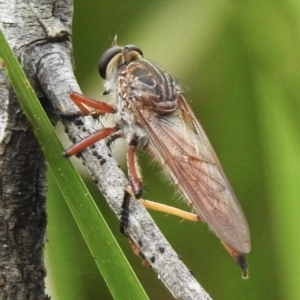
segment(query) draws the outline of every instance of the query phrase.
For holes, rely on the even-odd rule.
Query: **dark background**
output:
[[[196,1],[131,0],[123,1],[75,0],[73,33],[74,55],[77,78],[85,94],[101,100],[102,82],[97,72],[99,56],[110,46],[111,41],[117,32],[119,45],[136,44],[143,50],[145,57],[158,63],[179,80],[186,91],[186,96],[213,145],[242,206],[249,223],[252,241],[252,250],[248,257],[250,276],[249,280],[242,280],[241,271],[214,235],[201,223],[193,223],[155,212],[151,213],[164,234],[213,299],[300,299],[300,218],[300,99],[300,2],[295,0],[265,0],[246,2],[237,0],[227,1]],[[49,293],[56,299],[111,299],[77,228],[51,177],[49,177],[49,221],[47,255]],[[89,183],[97,201],[151,299],[173,299],[152,270],[143,267],[139,258],[134,255],[125,238],[118,233],[118,222],[94,187],[93,183]],[[145,185],[145,198],[187,209],[170,184],[166,183],[160,169],[149,161],[145,154],[141,154],[140,159]],[[119,144],[115,149],[120,151],[120,164],[125,167],[125,149]]]

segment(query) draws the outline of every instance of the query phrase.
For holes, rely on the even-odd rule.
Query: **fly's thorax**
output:
[[[123,69],[119,78],[119,93],[122,95],[126,95],[135,105],[141,109],[147,109],[155,112],[159,115],[169,114],[175,111],[178,107],[177,99],[181,91],[174,78],[166,72],[158,65],[143,59],[139,59],[130,63],[127,67]]]
[[[139,119],[137,115],[133,112],[132,108],[126,98],[117,95],[115,105],[116,103],[116,112],[114,115],[115,122],[118,124],[123,134],[123,136],[128,144],[133,140],[143,144],[147,144],[148,140],[148,135],[146,131],[141,124]]]
[[[122,105],[123,109],[118,109],[116,113],[114,115],[115,122],[119,125],[119,127],[122,132],[123,136],[128,144],[135,139],[138,143],[142,143],[143,145],[147,144],[149,139],[146,130],[141,126],[136,117],[128,108]],[[119,105],[121,102],[118,101]]]
[[[148,143],[149,138],[146,131],[143,127],[143,121],[139,118],[139,113],[146,117],[151,114],[162,115],[175,114],[179,106],[178,97],[181,93],[181,91],[173,77],[163,70],[160,66],[143,59],[139,59],[124,66],[119,66],[117,74],[117,85],[112,82],[111,86],[117,86],[116,107],[115,121],[119,124],[125,138],[129,143],[133,138],[145,145]]]

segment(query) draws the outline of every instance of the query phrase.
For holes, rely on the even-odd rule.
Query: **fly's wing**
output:
[[[250,250],[250,236],[248,226],[242,210],[230,185],[225,175],[213,149],[204,131],[191,110],[186,101],[182,96],[178,96],[181,103],[180,108],[172,114],[160,116],[149,110],[140,110],[133,106],[133,110],[143,126],[148,132],[150,140],[149,146],[145,150],[164,167],[176,185],[180,190],[186,199],[195,209],[202,220],[206,222],[209,226],[221,240],[236,250],[242,253],[248,253]]]

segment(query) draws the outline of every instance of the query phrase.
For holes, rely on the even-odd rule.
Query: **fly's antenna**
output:
[[[120,27],[118,29],[116,34],[115,35],[113,40],[112,41],[112,47],[116,47],[117,45],[117,37],[120,30],[123,26],[125,24],[120,25]]]
[[[114,40],[113,38],[111,45],[112,43],[112,47],[116,47],[117,45],[117,33],[114,37]]]

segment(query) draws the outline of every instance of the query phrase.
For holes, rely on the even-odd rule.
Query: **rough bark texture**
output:
[[[46,193],[45,175],[46,167],[42,153],[33,135],[13,93],[6,84],[6,80],[1,72],[1,85],[5,85],[1,91],[7,91],[6,95],[0,94],[1,104],[6,103],[5,107],[1,106],[1,116],[7,116],[6,128],[1,128],[4,134],[0,148],[1,153],[0,162],[0,246],[0,299],[45,299],[44,284],[45,271],[43,259],[46,219],[45,207]]]
[[[0,69],[1,99],[0,139],[1,181],[0,210],[1,234],[0,247],[5,250],[0,253],[0,299],[45,299],[43,278],[45,274],[42,261],[46,218],[45,210],[45,164],[40,151],[16,102],[3,73]],[[68,0],[16,0],[0,0],[0,21],[7,39],[21,62],[26,73],[41,99],[45,101],[49,100],[57,113],[62,116],[74,116],[78,110],[69,99],[69,92],[74,91],[81,92],[73,75],[71,60],[71,45],[69,40],[72,11],[72,3]],[[128,233],[159,277],[177,299],[210,299],[173,250],[142,205],[137,201],[131,201]],[[113,211],[120,218],[125,185],[128,185],[128,181],[112,157],[110,152],[103,141],[82,152],[82,157]],[[64,118],[64,124],[72,141],[77,141],[100,128],[92,118],[86,117]]]

